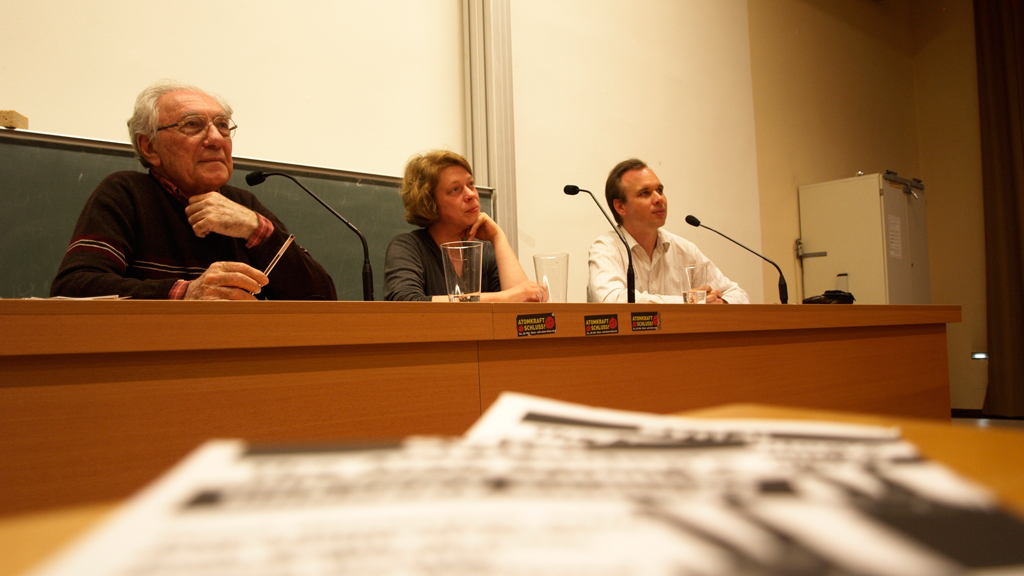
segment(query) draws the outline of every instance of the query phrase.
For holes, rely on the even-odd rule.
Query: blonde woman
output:
[[[448,301],[441,250],[441,244],[462,240],[484,240],[481,302],[508,302],[543,301],[546,295],[538,285],[527,277],[501,228],[487,215],[482,212],[470,165],[462,156],[449,151],[436,150],[412,157],[406,164],[401,190],[407,221],[422,228],[395,237],[389,245],[385,260],[385,300]]]

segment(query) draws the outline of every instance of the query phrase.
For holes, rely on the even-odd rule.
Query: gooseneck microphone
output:
[[[782,272],[776,263],[759,253],[754,251],[746,246],[714,229],[701,224],[700,220],[692,215],[687,215],[685,221],[690,225],[696,227],[702,227],[718,234],[768,262],[774,266],[779,273],[779,290],[780,300],[782,304],[788,304],[788,288]]]
[[[628,303],[635,303],[635,277],[631,253],[628,243],[611,218],[598,201],[590,191],[581,189],[577,186],[573,185],[566,185],[563,190],[566,195],[576,195],[580,192],[586,192],[593,199],[612,227],[612,228],[626,247],[628,260],[627,279],[627,299]]]
[[[369,256],[368,246],[365,237],[357,228],[291,175],[280,172],[266,172],[256,171],[246,175],[245,180],[249,186],[255,186],[261,184],[270,176],[281,176],[291,180],[306,192],[329,211],[349,228],[358,235],[362,243],[364,258],[362,273],[363,295],[364,301],[374,301],[374,295],[372,271]]]

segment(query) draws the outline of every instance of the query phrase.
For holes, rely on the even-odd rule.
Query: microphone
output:
[[[628,260],[627,279],[627,303],[635,303],[635,277],[631,252],[628,243],[614,222],[598,201],[590,191],[581,189],[577,186],[573,185],[566,185],[563,190],[566,195],[576,195],[580,192],[585,192],[590,195],[606,218],[620,239],[626,247]]]
[[[246,174],[245,181],[250,186],[255,186],[261,184],[270,176],[282,176],[291,180],[311,196],[354,232],[358,235],[362,243],[364,258],[362,273],[363,295],[364,301],[374,301],[374,295],[372,271],[369,256],[368,246],[364,236],[358,229],[315,194],[291,175],[280,172],[263,172],[257,171]]]
[[[685,221],[692,226],[705,228],[725,238],[772,264],[779,273],[779,290],[780,300],[782,304],[788,304],[788,288],[782,272],[776,263],[759,253],[754,251],[733,239],[712,228],[702,225],[699,219],[692,215],[687,215]]]

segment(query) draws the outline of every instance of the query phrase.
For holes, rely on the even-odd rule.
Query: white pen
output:
[[[296,235],[292,234],[287,239],[283,245],[279,250],[273,259],[267,267],[264,272],[265,275],[269,275],[269,274],[283,255],[294,239]]]

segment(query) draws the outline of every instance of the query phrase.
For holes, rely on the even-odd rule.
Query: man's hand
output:
[[[709,286],[703,286],[702,288],[706,290],[706,304],[727,304],[727,302],[722,299],[722,294],[720,290],[714,289]]]
[[[260,271],[246,264],[238,262],[215,262],[202,275],[189,283],[184,296],[185,300],[255,300],[262,287],[269,283],[269,279]]]
[[[259,221],[255,212],[236,203],[226,198],[217,191],[192,196],[186,209],[186,214],[196,236],[203,238],[212,232],[235,238],[247,239],[255,232],[259,225]]]
[[[481,212],[476,222],[466,231],[465,236],[467,240],[475,240],[493,241],[495,238],[504,233],[496,223],[486,214]]]

